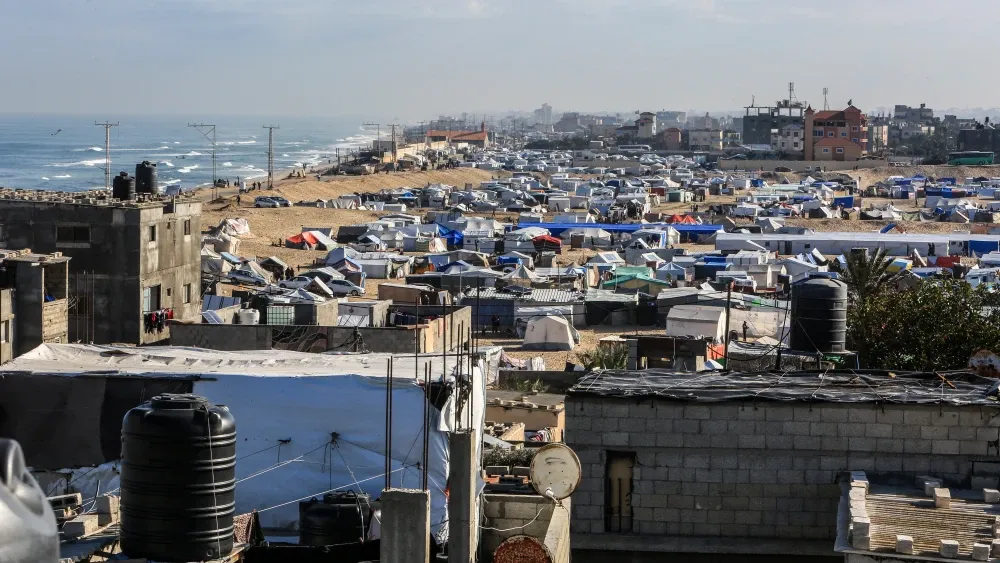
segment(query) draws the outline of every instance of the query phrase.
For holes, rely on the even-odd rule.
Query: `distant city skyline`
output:
[[[995,43],[992,26],[1000,17],[1000,3],[983,0],[959,0],[948,5],[962,29],[941,28],[941,4],[927,0],[847,0],[832,4],[794,0],[384,0],[99,0],[37,0],[8,3],[0,27],[0,71],[8,78],[0,92],[0,113],[205,115],[395,116],[412,121],[462,111],[500,115],[515,107],[527,112],[547,101],[558,111],[598,112],[607,107],[723,113],[737,111],[752,100],[768,104],[787,96],[787,82],[796,82],[798,97],[820,107],[823,87],[830,88],[830,106],[843,107],[850,98],[863,110],[924,102],[934,108],[992,108],[1000,103],[994,93],[998,79],[983,65]]]

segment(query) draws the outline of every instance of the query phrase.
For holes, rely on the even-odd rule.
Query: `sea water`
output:
[[[244,118],[124,117],[109,120],[102,116],[51,116],[0,115],[0,186],[12,188],[77,191],[103,187],[105,183],[105,129],[94,122],[118,121],[119,125],[111,129],[111,176],[125,170],[133,175],[136,164],[146,160],[157,163],[159,186],[180,186],[182,190],[212,183],[212,142],[188,123],[211,123],[216,125],[216,162],[218,176],[231,181],[267,178],[268,131],[262,125],[279,125],[274,132],[274,158],[276,171],[319,165],[350,149],[370,145],[377,133],[358,126],[358,120],[339,118]]]

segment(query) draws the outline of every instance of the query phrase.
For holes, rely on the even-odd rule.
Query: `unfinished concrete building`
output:
[[[798,557],[797,561],[834,556],[843,483],[854,472],[863,471],[873,483],[913,482],[918,475],[932,475],[945,487],[997,487],[999,409],[994,390],[995,380],[969,373],[888,375],[884,373],[675,373],[650,368],[644,371],[607,371],[588,374],[568,392],[566,403],[566,443],[579,454],[584,476],[573,498],[573,561],[662,561],[665,554],[687,553]]]
[[[23,354],[44,343],[68,343],[69,278],[68,273],[70,259],[57,252],[53,254],[36,254],[28,250],[0,253],[0,287],[11,292],[9,305],[5,300],[0,305],[7,310],[0,311],[0,342],[5,345],[12,343],[10,359]]]
[[[68,295],[71,303],[68,322],[68,340],[107,343],[149,344],[169,339],[168,318],[186,318],[200,313],[200,221],[201,203],[192,199],[143,196],[137,201],[123,201],[89,194],[12,190],[0,190],[0,245],[6,248],[30,248],[33,252],[60,253],[73,260],[69,263]]]

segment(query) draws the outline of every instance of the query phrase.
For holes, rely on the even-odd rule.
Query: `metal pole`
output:
[[[390,356],[387,360],[386,394],[385,409],[385,428],[386,432],[385,447],[385,484],[384,489],[388,491],[391,487],[390,473],[391,469],[390,443],[391,441],[391,395],[392,373],[392,359]]]
[[[212,186],[213,200],[218,198],[217,189],[217,182],[218,178],[217,174],[216,157],[216,125],[212,124],[188,124],[188,126],[197,129],[206,139],[210,141],[212,149]]]
[[[280,129],[280,126],[274,125],[267,125],[262,127],[269,130],[268,141],[268,190],[273,189],[274,169],[273,135],[273,131],[276,129]]]
[[[730,370],[729,359],[730,333],[730,321],[731,317],[730,313],[731,307],[731,298],[733,283],[729,282],[727,289],[727,299],[725,313],[726,317],[725,334],[725,351],[726,369]]]
[[[100,123],[95,121],[95,126],[101,126],[105,128],[105,189],[110,190],[111,188],[111,164],[110,141],[110,132],[111,128],[119,125],[119,122],[112,123],[108,122]]]

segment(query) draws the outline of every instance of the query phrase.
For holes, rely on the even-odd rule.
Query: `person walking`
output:
[[[241,205],[241,195],[239,194],[237,194],[236,199],[237,206],[240,207]]]

